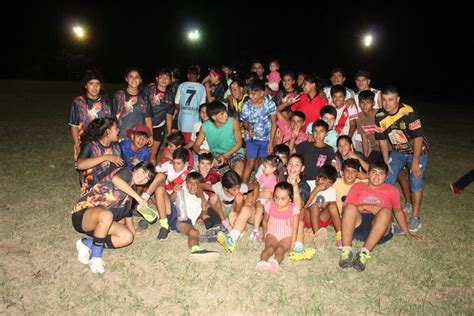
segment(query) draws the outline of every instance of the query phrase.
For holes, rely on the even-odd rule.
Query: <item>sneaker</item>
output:
[[[403,231],[397,223],[393,222],[392,221],[391,227],[391,231],[393,235],[404,235],[404,232]]]
[[[314,240],[316,247],[317,250],[323,250],[325,246],[325,243],[328,237],[328,233],[327,229],[323,227],[324,228],[320,228],[316,233]]]
[[[157,211],[150,207],[142,207],[144,208],[137,207],[137,211],[148,223],[152,223],[156,221],[158,217]]]
[[[454,194],[461,194],[462,192],[462,190],[457,186],[458,185],[454,182],[450,184],[450,188]]]
[[[301,251],[292,251],[288,256],[289,260],[296,261],[304,260],[308,260],[312,259],[315,255],[316,253],[316,249],[312,248],[307,248]]]
[[[101,274],[105,272],[105,267],[104,269],[105,264],[102,258],[98,257],[92,257],[88,262],[88,264],[90,268],[93,273],[97,273]]]
[[[211,231],[215,233],[213,234],[217,234],[218,231],[222,231],[225,235],[226,234],[229,232],[226,227],[222,224],[217,224],[215,225],[207,230],[207,231]]]
[[[416,232],[420,229],[422,225],[421,224],[421,219],[418,217],[411,217],[409,221],[408,222],[408,228],[410,232]]]
[[[367,262],[371,257],[364,252],[358,252],[355,256],[355,257],[352,263],[352,267],[358,271],[362,273],[365,269]]]
[[[269,271],[271,267],[270,263],[262,260],[258,262],[256,266],[256,270],[259,272],[262,272]]]
[[[259,232],[255,230],[253,230],[249,237],[249,240],[254,241],[260,241],[260,239]]]
[[[353,255],[352,251],[348,250],[342,250],[341,257],[340,256],[339,266],[344,269],[348,268],[352,266],[352,261]]]
[[[272,258],[268,260],[268,262],[270,265],[269,273],[270,272],[274,274],[277,274],[279,270],[279,264],[277,260],[273,258]]]
[[[226,251],[230,252],[231,253],[234,251],[236,247],[236,243],[233,237],[229,234],[225,234],[221,232],[218,232],[217,235],[217,239],[218,243],[222,245]]]
[[[202,233],[199,237],[199,241],[201,242],[208,243],[216,242],[217,240],[217,231],[207,230],[203,235]]]
[[[76,243],[76,247],[78,254],[78,261],[83,264],[88,264],[89,262],[91,251],[91,249],[82,242],[82,239],[79,239]]]
[[[163,227],[161,227],[159,233],[157,237],[158,240],[166,240],[168,239],[168,235],[170,231],[170,230]]]
[[[141,232],[147,229],[149,225],[148,222],[143,219],[140,219],[137,224],[137,229],[135,229],[139,232]]]
[[[219,258],[220,254],[218,252],[202,249],[192,252],[191,253],[189,259],[194,262],[208,262],[215,261]]]
[[[412,205],[411,203],[406,203],[403,207],[403,211],[406,213],[412,213],[413,210]]]

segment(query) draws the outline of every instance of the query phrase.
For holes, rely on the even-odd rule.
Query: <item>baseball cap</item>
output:
[[[149,128],[143,124],[138,124],[132,129],[127,129],[126,131],[126,135],[130,138],[132,134],[137,132],[146,134],[148,138],[149,137],[151,136],[151,132]]]
[[[355,78],[360,77],[364,77],[368,79],[370,79],[370,73],[366,70],[360,70],[356,72],[355,77]]]

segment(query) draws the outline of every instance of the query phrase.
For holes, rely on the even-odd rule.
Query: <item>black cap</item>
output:
[[[360,70],[356,72],[355,77],[355,78],[360,77],[364,77],[368,79],[370,79],[370,73],[366,70]]]

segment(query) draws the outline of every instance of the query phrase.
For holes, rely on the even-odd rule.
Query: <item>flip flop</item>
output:
[[[158,216],[157,212],[152,208],[148,206],[149,207],[142,207],[144,208],[137,207],[137,211],[148,223],[152,223],[155,222]]]

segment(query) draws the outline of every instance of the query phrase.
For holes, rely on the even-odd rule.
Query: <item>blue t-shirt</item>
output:
[[[136,152],[132,150],[131,145],[131,139],[127,139],[127,140],[120,142],[121,151],[122,153],[122,157],[126,165],[129,169],[131,169],[138,163],[142,161],[147,161],[150,159],[150,155],[147,147],[145,146],[141,148],[139,152]]]
[[[269,141],[270,139],[271,127],[272,123],[271,116],[276,114],[276,107],[275,102],[265,96],[263,103],[260,107],[254,107],[250,99],[243,105],[242,110],[240,114],[240,120],[248,123],[251,127],[255,133],[254,140],[265,141]],[[250,137],[248,131],[246,131],[245,136],[245,140],[250,140]]]
[[[200,121],[199,112],[199,106],[206,102],[206,92],[205,87],[201,84],[197,82],[185,82],[180,84],[177,91],[175,99],[175,103],[179,104],[178,129],[183,132],[191,133],[195,123]]]

